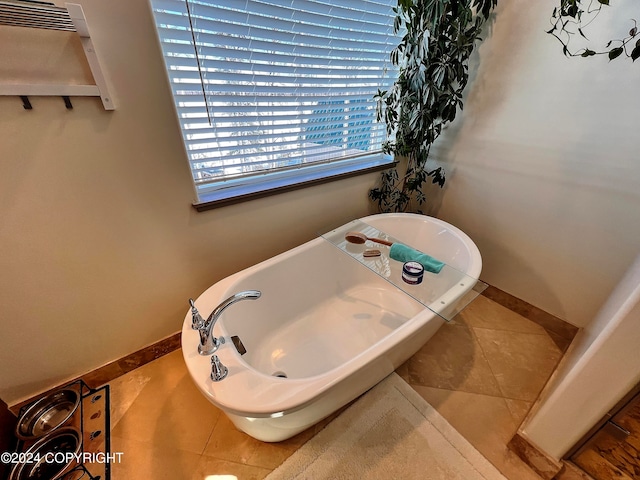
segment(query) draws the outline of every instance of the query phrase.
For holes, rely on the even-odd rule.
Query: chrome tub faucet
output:
[[[209,355],[215,352],[224,341],[224,337],[219,339],[213,336],[213,328],[218,319],[225,309],[238,301],[250,299],[254,300],[260,298],[262,292],[255,290],[248,290],[236,294],[226,299],[216,307],[206,320],[203,320],[194,303],[193,299],[189,300],[191,306],[192,320],[192,328],[199,331],[200,335],[200,343],[198,347],[198,351],[200,355]]]
[[[215,382],[220,381],[226,377],[228,373],[228,368],[221,363],[218,356],[214,354],[211,358],[211,366],[212,370],[210,376],[211,380]]]

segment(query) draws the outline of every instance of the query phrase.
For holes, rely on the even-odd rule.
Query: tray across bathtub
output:
[[[348,242],[345,238],[346,232],[359,232],[368,237],[384,239],[392,243],[402,243],[393,237],[359,220],[355,220],[320,236],[363,265],[380,276],[442,318],[449,321],[487,288],[487,284],[445,263],[439,273],[433,273],[425,270],[421,284],[408,284],[402,279],[403,262],[392,259],[389,255],[390,247],[368,241],[364,244],[355,244]],[[364,255],[365,251],[373,248],[380,251],[382,255],[375,257],[368,257]],[[413,246],[408,246],[426,254],[430,254]]]

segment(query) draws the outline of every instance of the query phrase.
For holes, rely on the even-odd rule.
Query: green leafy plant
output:
[[[455,119],[458,109],[463,109],[463,92],[469,79],[468,62],[483,26],[498,0],[398,0],[394,27],[397,33],[404,32],[401,41],[391,54],[391,60],[399,69],[399,77],[391,89],[377,92],[378,110],[378,120],[385,122],[389,140],[382,146],[385,152],[407,159],[406,171],[400,175],[396,167],[382,173],[380,185],[369,192],[369,196],[383,212],[412,210],[419,212],[426,199],[422,187],[430,181],[442,187],[445,182],[445,173],[442,167],[428,169],[427,164],[431,146],[440,135],[444,126]]]
[[[396,166],[382,173],[379,185],[369,191],[369,196],[383,212],[410,210],[420,212],[427,199],[423,189],[429,182],[443,186],[445,182],[445,173],[442,167],[428,169],[427,165],[431,146],[440,135],[445,125],[454,120],[459,109],[463,108],[463,92],[469,78],[468,61],[479,38],[482,27],[496,6],[498,0],[398,0],[395,22],[396,33],[403,32],[400,44],[392,51],[391,60],[399,69],[399,77],[391,89],[377,92],[378,120],[385,122],[389,140],[383,146],[383,152],[406,158],[406,170],[400,174]],[[609,41],[601,52],[584,47],[574,51],[570,48],[570,41],[577,35],[588,41],[585,30],[595,19],[604,7],[609,6],[609,0],[558,0],[559,4],[553,11],[551,18],[552,29],[546,31],[561,41],[565,56],[590,57],[596,55],[607,55],[611,61],[624,55],[634,61],[640,57],[640,33],[635,19],[626,34],[619,39]]]
[[[573,57],[577,56],[584,57],[589,57],[597,55],[607,55],[610,61],[624,55],[634,61],[640,57],[640,39],[634,41],[640,34],[636,21],[631,19],[632,26],[622,38],[608,41],[604,48],[598,51],[585,47],[572,51],[569,45],[577,34],[587,41],[586,29],[596,18],[601,12],[603,8],[609,6],[609,0],[560,0],[560,5],[554,9],[551,18],[552,28],[546,32],[559,40],[563,46],[563,53],[567,56]]]

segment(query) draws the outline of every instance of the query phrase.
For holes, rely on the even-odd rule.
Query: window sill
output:
[[[275,174],[269,174],[269,179],[262,178],[258,181],[248,182],[242,179],[226,182],[218,190],[200,195],[200,200],[193,203],[193,207],[199,212],[239,203],[299,189],[378,171],[385,170],[392,167],[396,162],[391,158],[381,155],[374,155],[368,161],[341,165],[334,164],[326,165],[316,168],[310,167],[294,172],[285,172],[281,175]]]

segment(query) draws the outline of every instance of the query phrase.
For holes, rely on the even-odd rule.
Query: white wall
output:
[[[178,332],[189,298],[230,273],[312,238],[322,226],[369,213],[366,193],[378,176],[373,174],[202,213],[191,209],[192,188],[146,0],[80,0],[91,25],[95,44],[113,88],[118,110],[105,113],[97,99],[74,99],[74,111],[66,111],[60,99],[33,98],[34,111],[24,111],[19,98],[0,98],[0,327],[0,396],[10,404]],[[489,40],[482,45],[464,113],[439,149],[448,171],[447,187],[432,194],[431,212],[465,230],[478,244],[483,255],[484,280],[577,325],[587,325],[638,251],[640,164],[637,160],[638,65],[620,61],[565,59],[553,39],[544,33],[553,1],[502,0]],[[0,81],[25,74],[16,45],[39,58],[26,73],[46,80],[58,64],[74,81],[87,73],[72,64],[79,47],[69,39],[24,44],[23,34],[0,29]]]
[[[437,156],[445,160],[448,178],[445,192],[433,192],[436,203],[431,211],[466,231],[477,243],[484,257],[483,280],[578,326],[587,326],[640,250],[640,168],[638,128],[640,65],[620,58],[610,64],[605,57],[587,59],[563,57],[560,43],[547,33],[550,14],[556,1],[500,0],[496,19],[474,62],[479,62],[474,82],[470,84],[463,117],[448,131]],[[631,25],[629,18],[640,18],[636,1],[617,2],[609,11],[614,13],[624,35]],[[604,15],[593,24],[607,26],[611,21]]]

